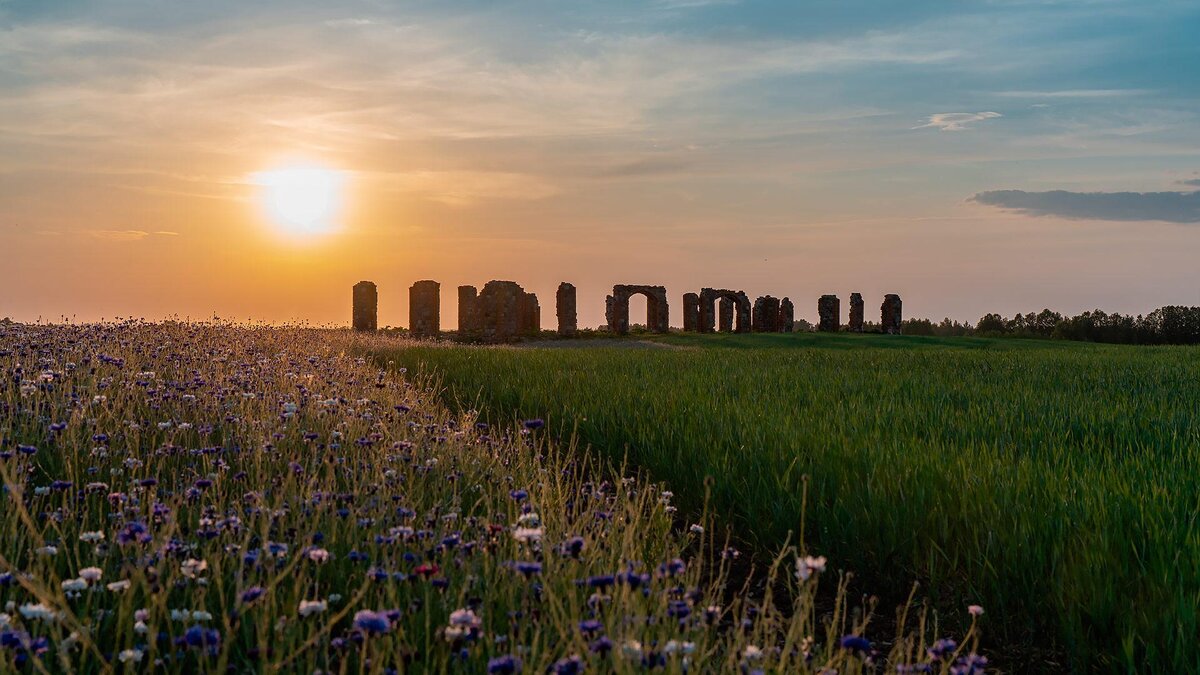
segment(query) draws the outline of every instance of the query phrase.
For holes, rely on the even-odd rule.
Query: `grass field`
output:
[[[960,609],[964,599],[982,600],[989,610],[984,630],[998,642],[1065,657],[1071,669],[1142,672],[1200,672],[1200,482],[1200,349],[1115,347],[1063,342],[800,334],[653,337],[678,349],[563,349],[428,347],[385,350],[377,356],[442,377],[448,399],[465,408],[481,407],[497,419],[546,415],[554,432],[577,437],[611,459],[625,458],[655,478],[669,480],[681,509],[699,509],[708,484],[716,512],[746,538],[768,551],[801,525],[803,481],[808,480],[807,538],[839,564],[900,595],[918,578],[939,606]]]
[[[381,369],[355,353],[398,341],[327,330],[127,322],[77,326],[0,325],[0,642],[1,673],[205,672],[210,673],[473,673],[690,672],[871,673],[882,663],[891,671],[982,674],[986,659],[978,655],[975,626],[948,635],[916,606],[900,628],[871,622],[869,607],[847,596],[841,577],[796,540],[778,547],[770,575],[749,588],[722,533],[708,518],[680,518],[663,483],[625,476],[610,463],[555,444],[535,419],[493,426],[446,408],[423,377]]]

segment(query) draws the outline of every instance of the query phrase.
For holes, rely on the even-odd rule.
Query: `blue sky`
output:
[[[405,322],[404,288],[417,278],[439,278],[445,286],[514,277],[548,299],[560,279],[580,285],[585,325],[600,322],[604,289],[614,283],[665,283],[674,297],[705,284],[794,297],[803,316],[822,293],[903,294],[909,314],[975,319],[989,311],[1109,309],[1137,313],[1168,303],[1199,304],[1200,270],[1191,260],[1200,243],[1200,105],[1200,5],[1194,2],[773,2],[686,0],[647,2],[18,2],[0,0],[0,232],[25,275],[12,311],[24,318],[50,313],[166,315],[179,308],[280,320],[294,316],[340,321],[350,283],[375,277],[395,324]],[[245,177],[280,156],[310,157],[350,173],[356,185],[342,235],[319,246],[293,246],[263,233]],[[36,280],[37,259],[49,248],[68,261],[93,256],[167,280],[158,294],[118,275],[80,268],[52,281]],[[250,280],[272,290],[299,289],[310,299],[283,305],[246,300],[240,289]],[[212,281],[212,264],[232,280]]]

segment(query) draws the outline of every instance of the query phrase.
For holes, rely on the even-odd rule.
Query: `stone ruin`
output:
[[[459,286],[459,336],[493,342],[511,341],[524,336],[535,336],[541,333],[541,311],[537,297],[513,281],[488,281],[481,293],[469,285]],[[752,306],[744,291],[704,288],[698,293],[684,293],[683,298],[683,331],[701,332],[793,332],[795,319],[793,303],[786,297],[779,301],[771,295],[759,297]],[[629,297],[640,293],[647,297],[647,325],[650,332],[669,333],[669,309],[664,286],[616,285],[606,300],[606,316],[609,331],[626,335],[629,330]],[[410,286],[410,332],[416,337],[437,337],[440,333],[440,283],[423,279]],[[362,280],[352,288],[352,327],[360,332],[377,330],[378,291],[374,283]],[[574,284],[561,282],[555,294],[559,336],[570,337],[578,334],[577,295]],[[837,295],[823,295],[818,300],[819,331],[834,332],[840,330],[840,301]],[[902,304],[899,295],[887,294],[881,306],[881,329],[886,334],[900,334],[902,326]],[[849,331],[864,331],[863,300],[859,292],[850,295]]]
[[[722,319],[721,326],[723,331],[731,331],[741,333],[750,332],[752,327],[751,315],[752,311],[750,301],[744,292],[721,289],[703,288],[699,296],[699,321],[698,328],[699,332],[715,332],[716,326],[715,305],[719,299],[727,300],[729,309],[722,311]],[[733,323],[733,315],[736,311],[736,327]],[[724,319],[728,311],[728,323]]]
[[[699,295],[691,292],[683,294],[683,330],[686,332],[697,332],[699,329],[700,312],[699,307]]]
[[[362,281],[354,285],[352,296],[352,326],[355,331],[373,331],[377,329],[377,317],[378,297],[376,284],[369,281]]]
[[[525,291],[522,287],[514,282],[493,280],[484,285],[483,290],[477,293],[474,286],[459,286],[459,337],[494,342],[509,341],[521,336],[534,336],[540,332],[540,308],[536,295]]]
[[[859,292],[851,293],[850,299],[849,328],[850,332],[863,332],[864,328],[864,304],[862,296]]]
[[[561,282],[556,293],[556,310],[558,329],[558,335],[565,337],[570,337],[575,335],[578,331],[576,297],[576,289],[574,285],[567,282]]]
[[[430,280],[423,280],[415,283],[410,287],[410,330],[412,335],[418,337],[437,337],[440,332],[440,283]]]
[[[641,294],[647,298],[647,327],[651,332],[662,333],[669,333],[669,307],[664,286],[633,285],[614,285],[612,294],[606,297],[606,317],[608,330],[617,334],[627,334],[629,330],[629,299],[632,295]]]
[[[754,332],[792,332],[794,319],[794,309],[789,299],[785,297],[782,301],[772,296],[768,295],[760,297],[755,301],[752,312],[752,328]]]
[[[824,332],[835,332],[839,330],[840,324],[840,299],[835,295],[823,295],[819,298],[818,305],[818,313],[819,319],[818,330]]]
[[[886,334],[900,334],[902,326],[902,303],[898,294],[886,294],[881,307],[881,323],[882,331]]]

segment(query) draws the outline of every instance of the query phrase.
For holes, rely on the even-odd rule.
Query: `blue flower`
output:
[[[576,675],[584,671],[586,664],[578,655],[571,655],[571,656],[560,659],[550,666],[549,672],[559,675]]]
[[[533,430],[539,429],[545,426],[545,421],[539,418],[527,420],[524,422],[524,426],[526,429]]]
[[[379,634],[388,632],[391,628],[391,622],[386,613],[369,610],[360,610],[354,616],[352,625],[368,634]]]
[[[843,648],[851,651],[866,652],[871,649],[871,642],[862,636],[852,635],[846,635],[841,638],[840,645]]]
[[[188,629],[184,635],[184,639],[187,645],[193,647],[205,647],[214,648],[220,644],[221,637],[219,631],[215,629],[207,629],[199,624]]]
[[[252,586],[241,594],[241,602],[248,604],[259,598],[265,593],[265,589],[260,586]]]
[[[511,655],[506,655],[490,659],[487,666],[487,673],[495,675],[510,675],[521,672],[522,667],[522,663],[520,659]]]

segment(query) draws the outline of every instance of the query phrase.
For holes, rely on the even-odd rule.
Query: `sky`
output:
[[[707,286],[792,298],[799,316],[814,320],[819,295],[863,293],[870,317],[886,292],[901,294],[906,316],[975,321],[985,313],[1040,310],[1146,313],[1163,304],[1200,304],[1200,2],[1034,0],[863,2],[854,0],[438,1],[322,1],[0,0],[0,255],[7,269],[0,287],[0,315],[24,321],[183,317],[347,325],[352,285],[366,278],[380,287],[379,325],[408,325],[408,287],[420,278],[441,281],[443,327],[455,327],[457,285],[512,279],[540,296],[544,326],[554,326],[554,290],[561,280],[577,285],[581,326],[598,326],[613,283],[666,285],[674,325],[682,324],[681,294]],[[293,165],[326,167],[342,179],[344,191],[328,232],[302,235],[275,222],[263,202],[262,172]]]

